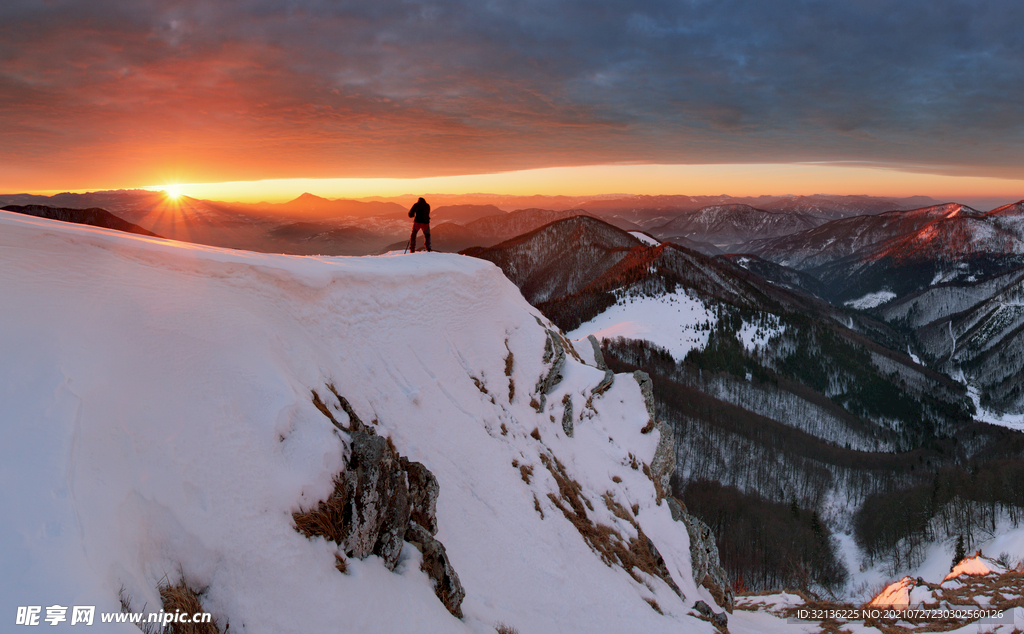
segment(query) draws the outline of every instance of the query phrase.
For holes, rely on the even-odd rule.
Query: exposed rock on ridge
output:
[[[690,550],[693,579],[708,589],[716,599],[720,606],[731,612],[735,604],[735,597],[727,575],[721,565],[717,546],[710,528],[699,519],[689,514],[682,502],[670,496],[668,502],[673,519],[684,524],[690,538]]]
[[[659,502],[665,497],[670,488],[671,475],[675,467],[674,442],[674,435],[672,429],[657,418],[655,414],[653,392],[653,384],[648,373],[638,370],[634,372],[634,377],[639,385],[645,402],[649,417],[648,425],[642,431],[647,433],[656,428],[660,435],[658,444],[651,465],[651,478],[654,483]]]
[[[372,427],[363,424],[346,399],[338,394],[332,385],[328,387],[338,400],[337,410],[345,411],[351,424],[347,428],[339,422],[314,389],[312,395],[314,404],[349,438],[349,456],[346,469],[334,478],[335,489],[327,501],[318,503],[318,508],[293,514],[297,529],[308,537],[319,535],[335,542],[346,556],[362,559],[372,554],[379,556],[390,571],[395,569],[405,540],[417,547],[423,555],[422,569],[432,579],[436,595],[454,616],[462,618],[461,604],[465,594],[458,577],[449,560],[444,545],[433,537],[437,533],[436,504],[439,493],[439,482],[425,466],[399,455],[390,440],[376,435]],[[338,568],[344,570],[344,562],[340,559]]]
[[[548,329],[546,332],[547,338],[544,351],[543,360],[544,365],[550,364],[550,369],[546,374],[540,377],[535,388],[540,400],[537,411],[543,411],[546,401],[546,396],[561,382],[563,377],[562,372],[566,357],[566,346],[562,337],[558,334]]]
[[[721,565],[717,545],[709,527],[696,517],[688,514],[682,502],[668,495],[671,476],[675,466],[674,445],[674,435],[671,428],[655,416],[652,381],[645,372],[637,370],[634,375],[644,397],[650,419],[647,429],[657,429],[660,436],[651,466],[651,477],[660,500],[666,498],[673,520],[684,523],[689,537],[693,579],[708,589],[722,607],[731,612],[734,606],[734,594],[727,575]]]

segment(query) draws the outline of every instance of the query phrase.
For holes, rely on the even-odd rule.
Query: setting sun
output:
[[[168,198],[173,199],[179,199],[182,195],[182,193],[179,186],[175,185],[170,185],[163,188]]]

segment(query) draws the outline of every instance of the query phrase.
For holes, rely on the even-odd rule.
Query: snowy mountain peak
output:
[[[4,354],[0,392],[10,420],[0,461],[11,474],[0,503],[16,511],[6,523],[0,584],[8,614],[21,604],[95,604],[98,611],[118,612],[118,590],[124,588],[134,609],[161,604],[156,585],[164,578],[205,589],[203,605],[221,625],[248,632],[327,631],[344,622],[350,631],[484,632],[503,622],[523,631],[711,631],[689,612],[697,600],[713,605],[713,595],[694,581],[687,522],[676,521],[658,489],[668,440],[653,418],[639,380],[585,364],[575,350],[490,263],[457,255],[429,254],[372,258],[308,258],[255,254],[133,236],[0,213],[0,291],[9,301],[0,341]],[[436,534],[465,590],[460,621],[440,602],[425,571],[426,556],[406,541],[391,569],[380,556],[352,557],[333,540],[299,534],[292,516],[331,497],[337,475],[351,468],[354,417],[371,427],[403,459],[421,464],[437,479]],[[319,393],[335,425],[309,395]]]

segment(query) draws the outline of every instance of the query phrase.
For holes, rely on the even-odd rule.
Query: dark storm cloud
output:
[[[163,160],[198,179],[292,176],[417,175],[615,161],[716,162],[864,160],[890,164],[957,166],[980,173],[1021,174],[1024,133],[1024,49],[1017,31],[1024,18],[1020,2],[720,0],[621,2],[580,1],[362,2],[239,0],[223,2],[6,0],[0,9],[0,140],[14,159],[82,173],[81,153],[89,152],[140,179]]]

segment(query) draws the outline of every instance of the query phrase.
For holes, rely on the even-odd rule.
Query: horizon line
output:
[[[923,196],[937,200],[961,201],[1002,199],[1015,201],[1024,198],[1024,179],[914,172],[888,166],[789,163],[781,164],[624,164],[539,168],[495,173],[413,178],[286,178],[204,183],[179,183],[171,179],[155,184],[54,189],[28,188],[20,193],[50,196],[61,194],[138,190],[157,191],[173,188],[186,196],[206,200],[247,204],[288,202],[306,193],[328,199],[404,198],[414,196],[564,197],[569,198],[685,196],[776,197],[794,196],[862,196],[884,198]]]

